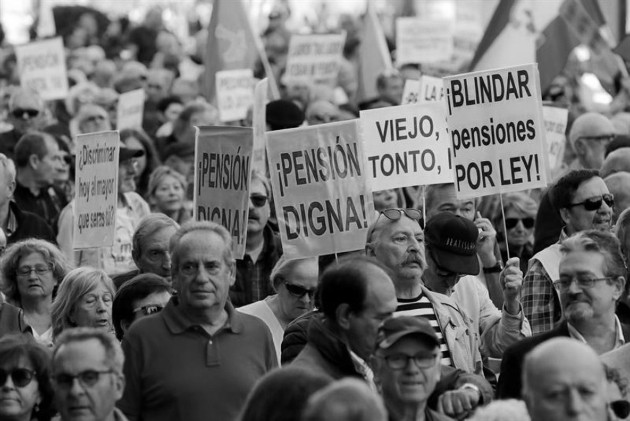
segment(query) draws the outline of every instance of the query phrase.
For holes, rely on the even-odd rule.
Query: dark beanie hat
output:
[[[268,103],[266,107],[266,123],[270,126],[271,131],[280,130],[298,127],[304,122],[305,114],[294,102],[286,100],[276,100]]]

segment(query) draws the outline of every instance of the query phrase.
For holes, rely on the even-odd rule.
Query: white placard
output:
[[[16,53],[17,63],[21,86],[30,88],[36,91],[42,99],[46,100],[65,99],[68,93],[68,85],[64,47],[61,37],[31,43],[15,47]]]

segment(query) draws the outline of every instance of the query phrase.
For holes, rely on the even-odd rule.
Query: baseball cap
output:
[[[440,345],[439,339],[429,321],[421,317],[399,316],[401,317],[391,317],[387,319],[379,326],[377,334],[377,349],[388,349],[403,337],[410,335],[418,335],[422,336],[436,346]]]
[[[477,255],[477,240],[479,232],[475,224],[471,221],[463,217],[447,212],[442,212],[429,219],[425,228],[425,240],[427,247],[431,250],[433,258],[439,267],[458,274],[466,274],[475,275],[479,273],[479,263]]]

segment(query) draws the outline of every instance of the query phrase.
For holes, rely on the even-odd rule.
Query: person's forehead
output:
[[[180,260],[184,261],[188,259],[193,260],[213,260],[221,257],[226,250],[227,246],[220,235],[210,230],[197,230],[185,234],[180,240],[180,244],[178,248],[178,253]]]
[[[253,193],[266,195],[267,193],[264,183],[259,179],[257,178],[253,178],[250,185],[250,192]]]
[[[106,354],[104,346],[95,338],[72,341],[62,345],[57,352],[53,361],[54,368],[62,368],[64,369],[75,368],[79,371],[89,368],[97,368],[106,362]]]
[[[384,234],[390,234],[396,232],[410,232],[416,235],[423,235],[423,231],[418,222],[410,218],[404,215],[397,221],[392,221],[383,216],[379,218],[387,220],[383,221],[384,225],[381,231]]]
[[[602,178],[596,176],[584,181],[579,185],[574,194],[574,198],[588,198],[593,196],[597,196],[610,192]]]
[[[176,231],[176,227],[172,226],[167,226],[155,230],[145,237],[145,241],[144,242],[148,248],[154,245],[163,245],[159,243],[166,242],[168,245],[168,242],[172,236]]]
[[[572,251],[562,256],[559,265],[560,274],[591,273],[603,271],[604,267],[604,256],[602,253],[595,251]]]
[[[12,103],[12,110],[23,108],[21,109],[35,109],[39,110],[41,106],[41,103],[35,95],[29,93],[23,92],[24,93],[19,93],[14,96]]]

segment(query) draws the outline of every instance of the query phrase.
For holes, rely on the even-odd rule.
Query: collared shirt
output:
[[[28,187],[16,182],[16,186],[14,194],[14,199],[21,210],[37,214],[44,219],[53,230],[56,230],[58,219],[62,209],[67,205],[67,201],[62,192],[58,192],[52,185],[46,188],[42,188],[36,196]]]
[[[625,344],[625,340],[621,324],[617,316],[615,315],[615,321],[616,337],[615,344],[611,351],[620,347]],[[588,344],[585,339],[577,329],[568,322],[567,325],[569,333],[572,338],[580,341],[586,344]]]
[[[379,392],[374,381],[374,374],[372,370],[368,364],[360,357],[349,348],[348,349],[352,362],[357,372],[360,373],[369,386],[375,393]]]

